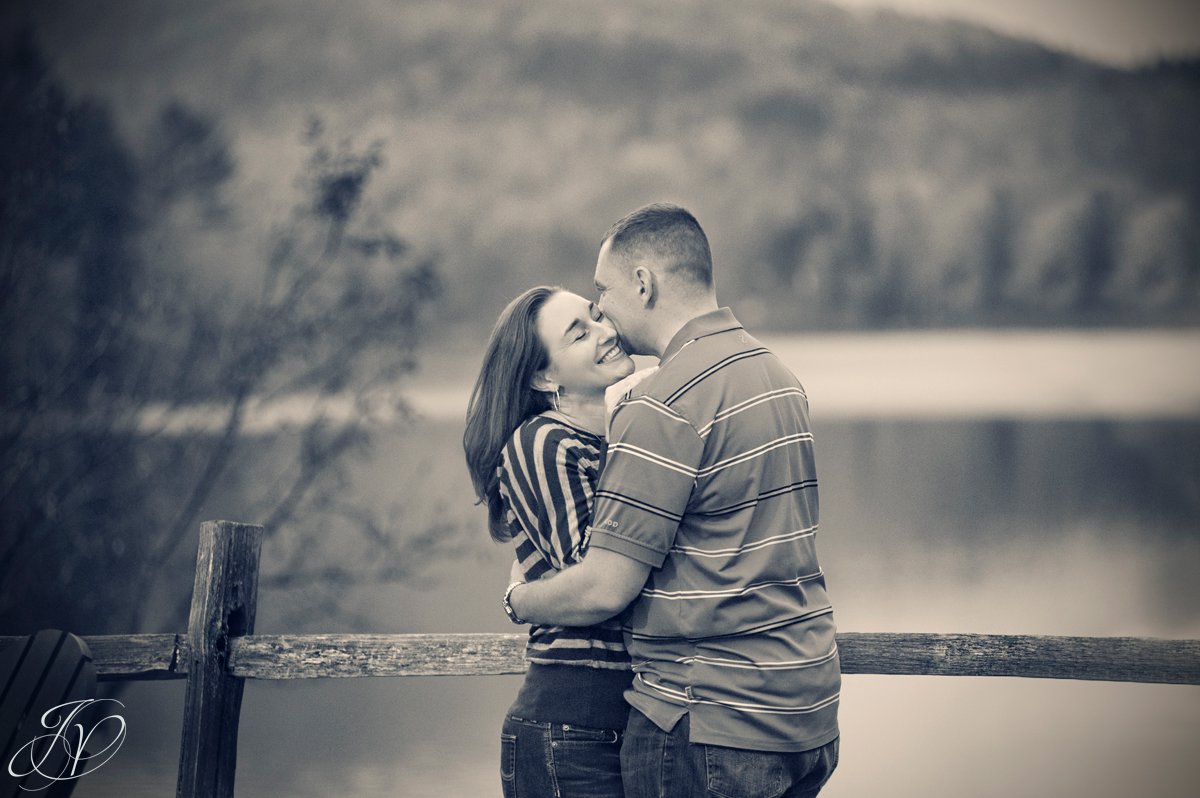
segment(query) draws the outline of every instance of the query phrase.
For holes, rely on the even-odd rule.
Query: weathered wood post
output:
[[[232,798],[234,791],[239,716],[245,680],[231,675],[228,666],[230,639],[254,633],[259,562],[263,533],[261,526],[221,521],[202,523],[191,609],[188,623],[189,660],[176,798]]]

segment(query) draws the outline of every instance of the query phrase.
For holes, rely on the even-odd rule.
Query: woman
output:
[[[491,536],[498,541],[512,540],[526,582],[577,563],[586,551],[593,493],[601,465],[605,425],[604,388],[633,373],[635,364],[620,346],[614,329],[592,303],[580,296],[557,288],[536,287],[515,298],[503,311],[492,334],[468,407],[464,447],[476,494],[487,507]],[[632,677],[618,621],[611,620],[587,628],[532,626],[527,647],[530,668],[503,725],[501,740],[501,774],[504,796],[622,796],[619,751],[628,710],[622,696]]]

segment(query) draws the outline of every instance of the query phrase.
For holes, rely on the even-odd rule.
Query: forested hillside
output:
[[[477,0],[469,2],[351,3],[295,8],[291,3],[148,4],[115,19],[83,3],[32,13],[36,40],[73,89],[110,103],[119,127],[135,147],[163,105],[178,100],[209,117],[230,143],[238,172],[225,191],[232,217],[179,222],[159,248],[173,267],[241,279],[295,188],[286,178],[305,157],[300,136],[315,116],[331,134],[361,146],[377,141],[383,166],[374,179],[372,212],[406,236],[441,253],[445,316],[490,322],[505,298],[538,281],[588,289],[597,241],[612,220],[642,202],[668,197],[694,208],[714,240],[722,297],[755,323],[786,329],[964,325],[1066,325],[1192,323],[1200,319],[1200,64],[1191,61],[1119,70],[962,24],[847,12],[823,3],[774,0],[594,3]]]

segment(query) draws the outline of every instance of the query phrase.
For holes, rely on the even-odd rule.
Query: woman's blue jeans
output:
[[[589,728],[521,719],[511,715],[506,718],[502,728],[500,769],[504,798],[623,798],[620,755],[623,730]]]

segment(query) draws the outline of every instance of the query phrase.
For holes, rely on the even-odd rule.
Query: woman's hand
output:
[[[527,581],[523,570],[519,561],[515,560],[510,570],[510,576],[509,583],[516,582],[523,582]]]

